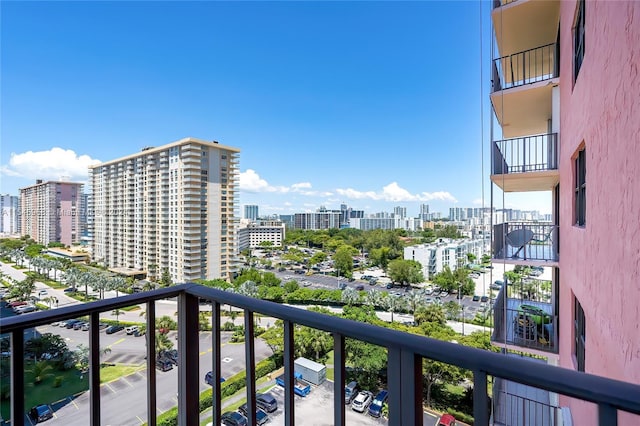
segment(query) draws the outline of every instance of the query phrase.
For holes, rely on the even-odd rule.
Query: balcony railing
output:
[[[531,136],[495,141],[493,147],[493,174],[498,174],[521,173],[553,170],[557,170],[558,166],[558,154],[557,133]]]
[[[105,300],[14,317],[0,319],[0,326],[4,333],[11,333],[11,398],[12,424],[21,426],[25,424],[24,333],[25,329],[88,314],[90,319],[89,342],[89,424],[99,426],[102,420],[100,382],[100,313],[146,302],[147,338],[147,399],[148,425],[155,426],[156,422],[155,300],[177,297],[178,303],[178,425],[197,425],[199,416],[199,335],[198,330],[199,298],[210,300],[212,304],[212,382],[213,424],[221,424],[221,343],[220,304],[238,307],[244,310],[245,330],[246,391],[249,425],[256,425],[256,398],[254,312],[283,320],[284,336],[284,425],[295,425],[294,406],[294,325],[301,325],[332,333],[334,341],[334,386],[333,425],[345,425],[345,338],[351,338],[385,347],[388,353],[389,425],[422,425],[423,411],[422,378],[422,359],[426,358],[454,365],[473,372],[473,402],[474,424],[489,425],[488,375],[595,403],[598,407],[600,425],[615,425],[619,410],[640,415],[640,386],[548,365],[529,362],[486,351],[345,319],[256,299],[193,284],[184,284],[177,286]]]
[[[530,300],[526,300],[509,297],[507,293],[515,294],[518,286],[522,289],[523,285],[509,285],[505,283],[499,292],[493,307],[494,321],[494,327],[491,341],[548,352],[558,353],[558,316],[552,312],[552,304]]]
[[[550,402],[549,393],[538,389],[499,379],[495,379],[493,387],[492,412],[492,424],[495,426],[527,426],[531,425],[542,426],[554,426],[559,424],[557,420],[561,411],[560,407],[553,406]]]
[[[558,44],[554,43],[505,56],[494,60],[493,75],[493,92],[512,88],[555,78],[559,76],[559,63],[557,58],[559,57]]]
[[[494,225],[493,246],[493,258],[503,260],[526,261],[557,262],[559,257],[558,248],[558,226],[547,223],[513,222],[506,222]]]

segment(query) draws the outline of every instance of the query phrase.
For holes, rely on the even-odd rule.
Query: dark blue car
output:
[[[213,375],[212,371],[208,371],[210,372],[207,372],[204,379],[207,384],[212,386],[213,384]],[[221,383],[225,382],[225,378],[221,377],[220,378],[220,383]]]
[[[382,408],[388,397],[388,390],[380,390],[372,402],[369,407],[368,410],[369,415],[373,417],[381,417]]]

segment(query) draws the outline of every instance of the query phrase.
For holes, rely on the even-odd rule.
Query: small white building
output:
[[[472,253],[479,259],[483,256],[487,247],[487,242],[482,239],[461,239],[459,240],[442,238],[431,244],[423,244],[405,247],[404,252],[404,259],[418,261],[422,266],[422,270],[425,278],[430,278],[443,271],[445,266],[449,266],[452,271],[456,269],[460,266],[468,263],[467,253]]]

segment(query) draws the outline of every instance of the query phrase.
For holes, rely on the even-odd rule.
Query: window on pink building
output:
[[[574,297],[574,335],[575,339],[574,348],[574,354],[576,358],[578,371],[585,371],[585,352],[586,330],[586,324],[584,311],[577,298]]]
[[[575,217],[575,224],[579,226],[585,226],[586,222],[586,152],[583,147],[578,153],[575,159],[575,209],[574,213]]]
[[[576,20],[574,30],[574,82],[577,78],[584,58],[585,46],[585,0],[578,0],[578,8],[576,16]]]

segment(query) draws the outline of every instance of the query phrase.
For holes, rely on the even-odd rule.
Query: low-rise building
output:
[[[467,253],[472,253],[477,258],[481,258],[485,251],[487,241],[480,239],[466,239],[456,240],[444,238],[430,244],[423,244],[405,247],[404,252],[404,259],[418,261],[422,266],[422,270],[425,278],[430,278],[443,271],[446,265],[452,270],[468,263]]]

